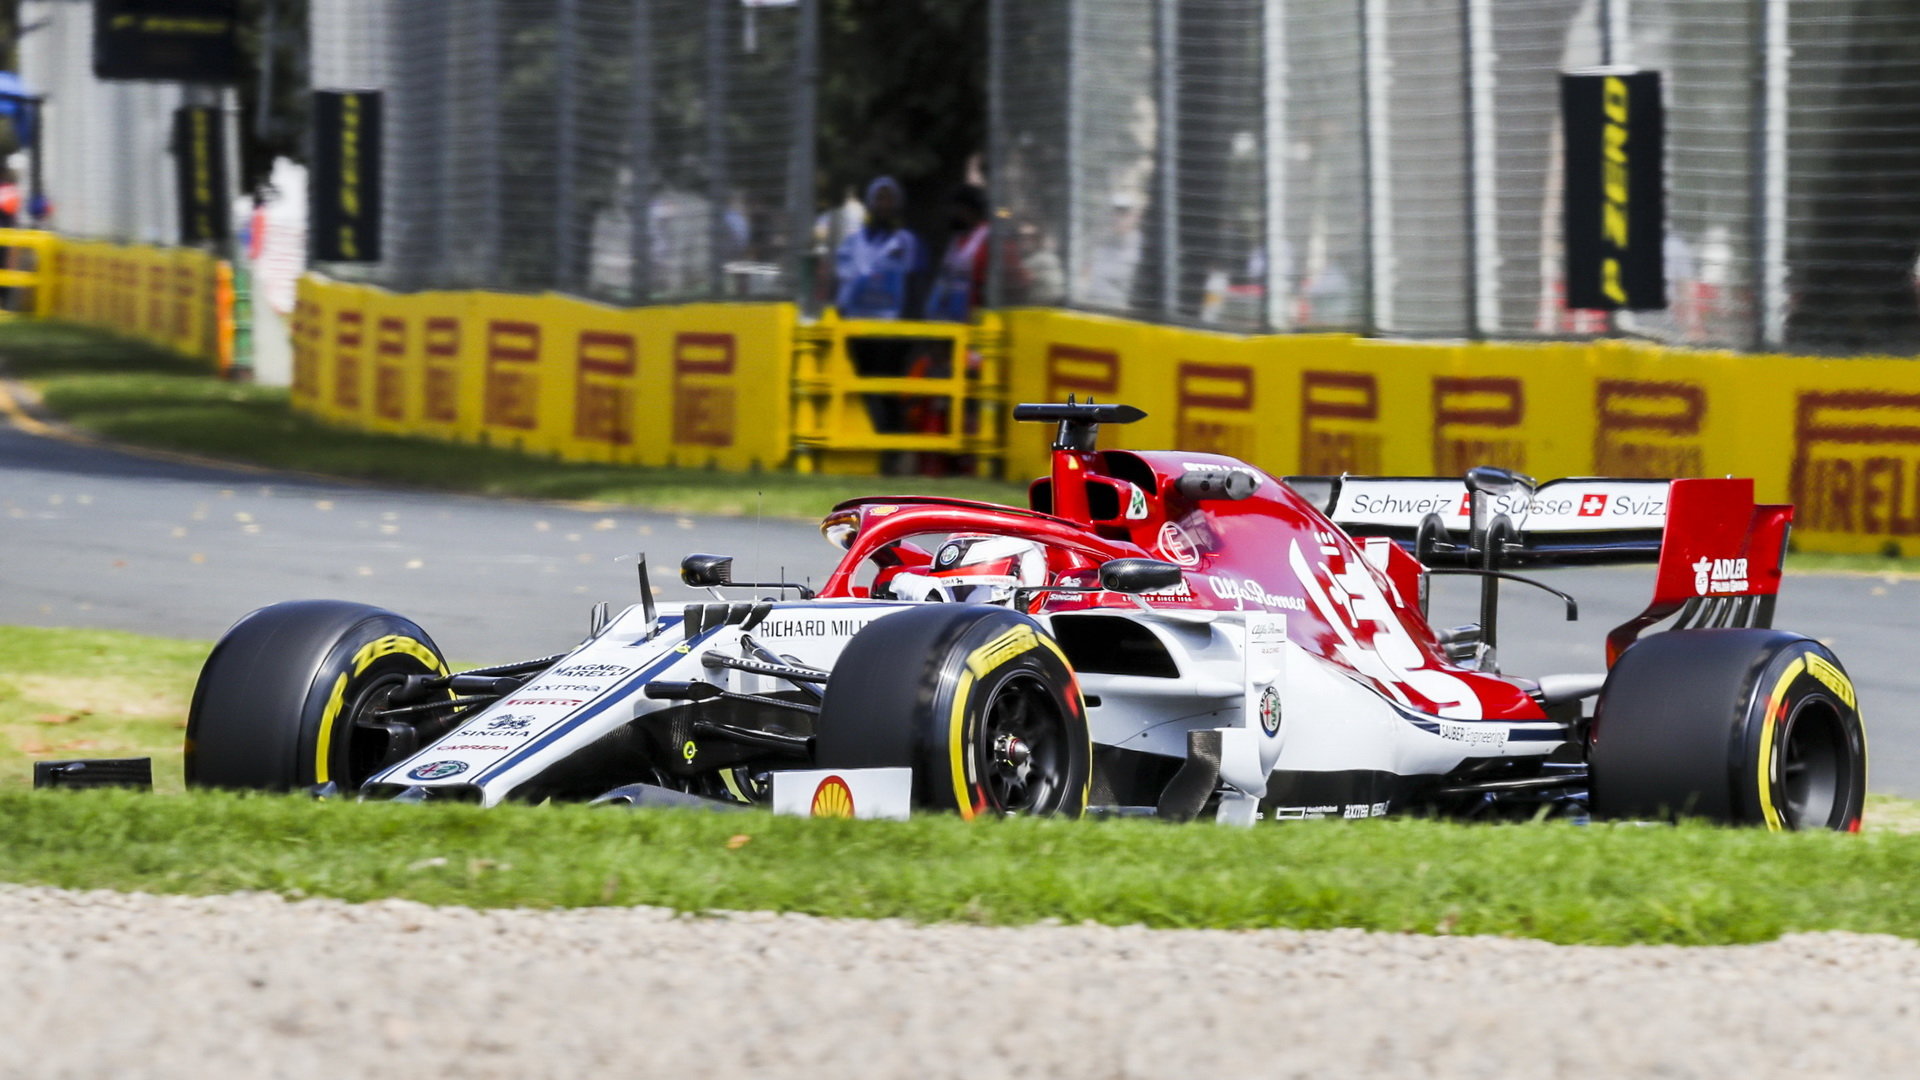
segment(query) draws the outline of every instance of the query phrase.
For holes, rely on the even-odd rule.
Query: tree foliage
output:
[[[967,159],[986,150],[988,30],[986,0],[821,0],[820,85],[818,112],[818,195],[823,204],[836,204],[847,190],[861,192],[872,178],[887,173],[900,181],[906,193],[908,224],[930,238],[944,235],[946,193],[966,178]]]

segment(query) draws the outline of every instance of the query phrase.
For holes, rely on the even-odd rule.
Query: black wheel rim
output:
[[[337,718],[330,764],[332,779],[342,790],[355,791],[377,773],[411,755],[432,738],[445,734],[445,715],[439,710],[414,715],[409,721],[382,718],[376,714],[390,707],[393,694],[404,685],[407,672],[395,671],[378,674],[357,689],[343,715]]]
[[[1067,795],[1069,761],[1066,718],[1054,694],[1039,677],[1019,672],[995,687],[986,707],[979,747],[985,760],[982,772],[990,809],[1005,814],[1051,814],[1061,809]]]
[[[1778,751],[1782,760],[1780,791],[1787,826],[1792,829],[1829,827],[1839,824],[1837,817],[1845,811],[1849,793],[1846,771],[1847,743],[1836,706],[1822,697],[1811,697],[1801,702],[1787,719]]]

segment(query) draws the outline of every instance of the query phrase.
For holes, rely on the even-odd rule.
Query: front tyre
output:
[[[1091,746],[1083,703],[1073,673],[1058,645],[1038,623],[1022,614],[998,607],[938,604],[919,607],[877,619],[854,637],[833,667],[816,726],[814,761],[822,768],[912,767],[915,804],[928,809],[957,812],[964,818],[1011,814],[1078,816],[1086,808],[1091,770]]]
[[[348,793],[417,747],[431,733],[434,709],[406,715],[406,722],[378,716],[409,675],[448,673],[436,644],[416,624],[391,612],[358,603],[312,600],[275,604],[250,613],[231,628],[204,663],[189,713],[185,752],[185,778],[187,786],[282,791],[329,783]]]
[[[1776,829],[1859,829],[1866,787],[1866,739],[1853,686],[1834,654],[1820,643],[1792,633],[1757,628],[1666,632],[1634,644],[1616,662],[1599,699],[1589,749],[1591,807],[1597,818],[1667,818],[1686,816]]]

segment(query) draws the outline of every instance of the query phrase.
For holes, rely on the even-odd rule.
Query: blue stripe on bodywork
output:
[[[469,781],[471,786],[477,787],[520,764],[607,709],[630,698],[630,690],[638,684],[646,683],[691,654],[693,648],[729,627],[723,625],[705,631],[697,637],[686,640],[687,652],[680,652],[677,646],[659,660],[603,693],[600,698],[574,713],[535,740]]]

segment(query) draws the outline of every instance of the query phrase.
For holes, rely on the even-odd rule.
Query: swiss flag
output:
[[[1596,493],[1587,495],[1583,498],[1577,516],[1589,517],[1602,516],[1609,496]]]
[[[1457,516],[1468,516],[1471,511],[1471,492],[1463,494],[1461,502],[1457,512]]]

